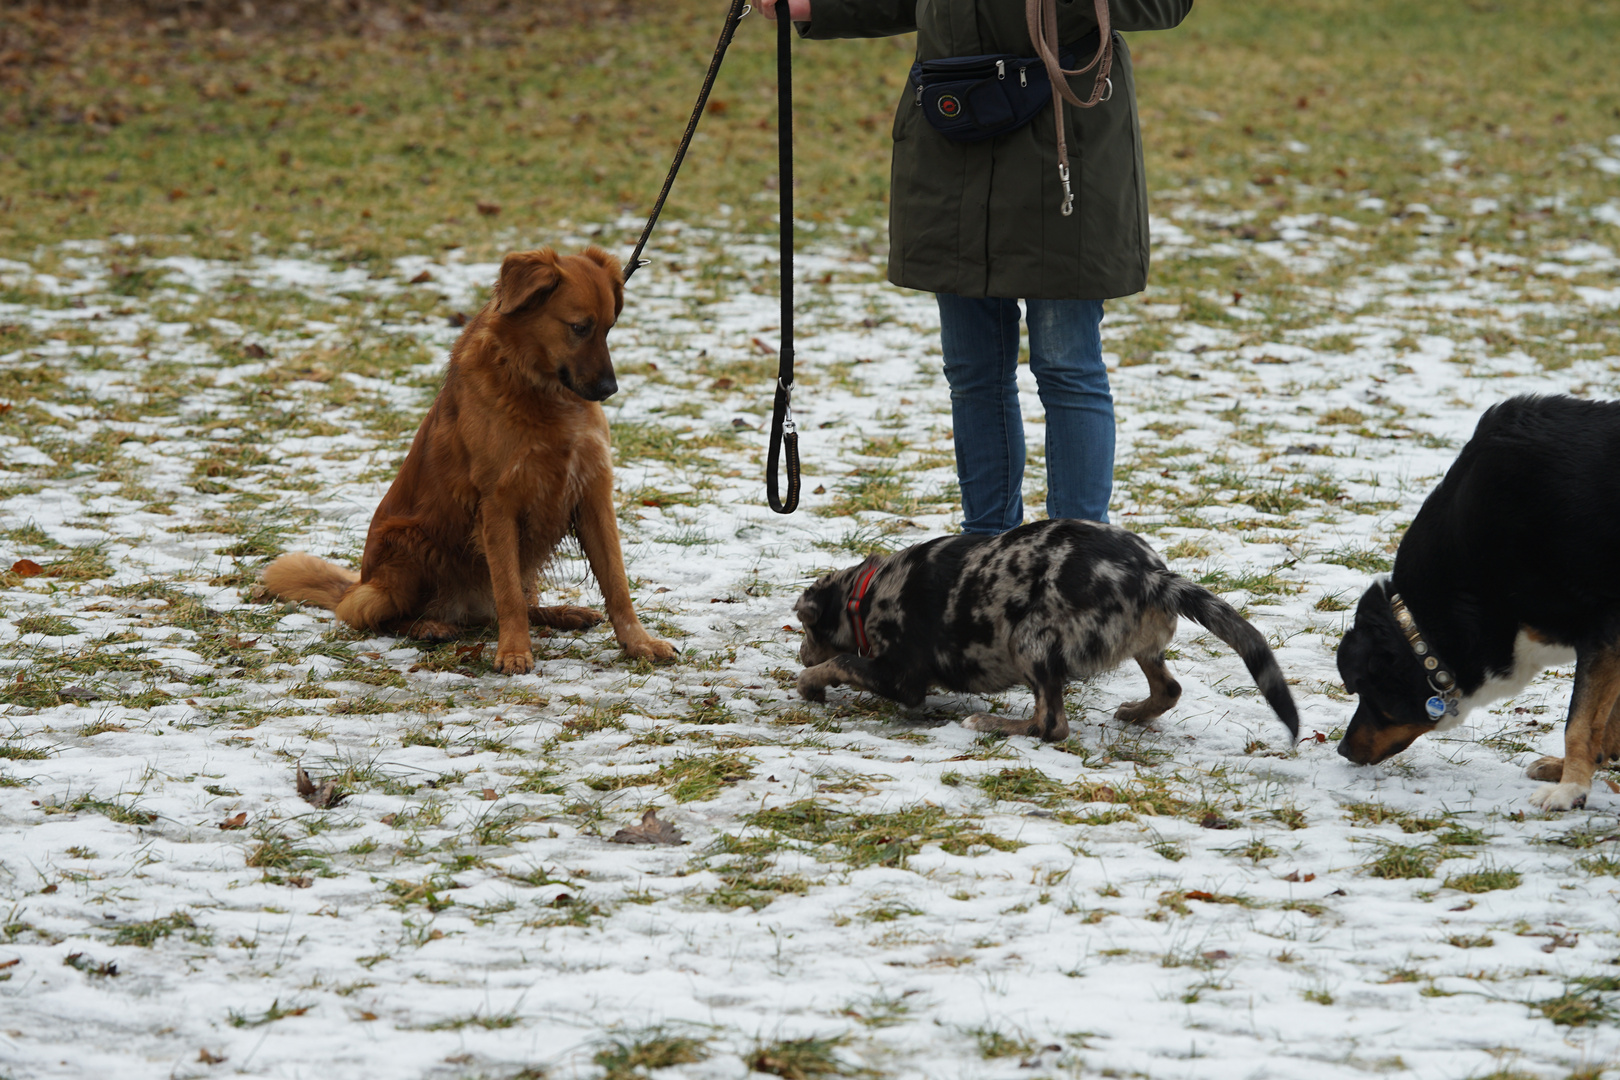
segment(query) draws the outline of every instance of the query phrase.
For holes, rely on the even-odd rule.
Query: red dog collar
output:
[[[862,657],[870,656],[871,646],[865,630],[864,621],[860,609],[862,601],[878,569],[878,565],[873,565],[865,571],[858,581],[855,589],[846,604],[846,608],[851,618],[856,639],[858,655]]]

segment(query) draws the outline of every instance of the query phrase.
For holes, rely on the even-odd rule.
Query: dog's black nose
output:
[[[581,391],[581,396],[591,401],[602,401],[616,393],[618,388],[615,376],[611,372],[592,382]]]

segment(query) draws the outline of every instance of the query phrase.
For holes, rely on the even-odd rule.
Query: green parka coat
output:
[[[1112,98],[1089,109],[1066,105],[1067,139],[1075,202],[1073,215],[1062,217],[1055,134],[1050,105],[1020,130],[978,143],[952,142],[929,125],[909,83],[901,97],[893,124],[889,280],[903,287],[975,297],[1059,299],[1105,299],[1137,293],[1145,287],[1149,258],[1147,196],[1130,54],[1116,31]],[[810,22],[797,24],[801,35],[815,39],[875,37],[916,31],[918,60],[1001,53],[1034,57],[1022,0],[813,0]],[[1169,29],[1181,23],[1193,0],[1108,0],[1115,31]],[[1096,23],[1093,0],[1057,0],[1059,40],[1067,46],[1093,34],[1080,64],[1090,60],[1095,48]],[[1070,80],[1079,97],[1090,96],[1091,74]]]

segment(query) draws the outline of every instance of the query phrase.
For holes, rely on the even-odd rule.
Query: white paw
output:
[[[963,727],[969,730],[990,733],[999,733],[1002,729],[999,718],[991,714],[977,712],[970,715],[961,721]]]
[[[1573,783],[1542,784],[1530,797],[1530,802],[1540,809],[1548,811],[1564,811],[1585,806],[1589,788]]]

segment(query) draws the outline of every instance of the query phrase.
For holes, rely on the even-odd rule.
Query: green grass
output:
[[[1470,872],[1447,876],[1442,887],[1466,893],[1479,893],[1516,888],[1522,883],[1522,875],[1516,870],[1491,864]]]
[[[1388,844],[1383,844],[1381,854],[1363,866],[1363,870],[1368,876],[1386,879],[1410,879],[1431,878],[1442,857],[1441,853],[1433,846]]]
[[[149,825],[157,821],[158,815],[152,812],[141,810],[135,806],[97,798],[87,794],[78,797],[65,805],[48,805],[41,808],[46,814],[89,812],[98,813],[117,823],[140,826]]]
[[[1024,845],[983,830],[935,805],[920,804],[894,813],[851,813],[817,800],[801,800],[783,807],[762,810],[747,816],[746,823],[808,846],[818,857],[838,860],[856,868],[872,865],[902,866],[926,844],[937,843],[949,854],[966,855],[981,849],[1005,851],[1016,850]]]
[[[706,1039],[692,1034],[652,1026],[646,1030],[617,1032],[610,1035],[592,1055],[592,1062],[601,1069],[600,1080],[637,1080],[648,1076],[654,1070],[701,1062],[710,1057]]]
[[[114,933],[113,944],[150,948],[159,940],[169,937],[178,931],[195,929],[196,925],[192,917],[184,913],[176,912],[167,916],[156,919],[119,926]]]
[[[851,1064],[838,1052],[848,1044],[847,1036],[813,1037],[778,1041],[757,1046],[746,1058],[747,1065],[753,1071],[792,1080],[817,1080],[824,1077],[874,1078],[880,1075],[872,1070]]]
[[[12,199],[0,247],[14,253],[70,236],[189,237],[201,255],[241,253],[254,232],[280,250],[298,241],[365,261],[454,242],[486,255],[507,228],[548,230],[556,220],[607,221],[650,205],[712,45],[721,8],[695,0],[633,8],[630,22],[585,16],[583,4],[557,3],[492,20],[480,2],[422,24],[349,34],[336,8],[290,22],[225,14],[234,37],[222,41],[201,16],[160,29],[133,5],[127,16],[3,13],[15,49],[55,49],[56,63],[20,66],[10,108],[11,154],[0,167],[0,193]],[[1600,144],[1612,131],[1617,92],[1601,42],[1620,36],[1620,12],[1610,3],[1541,0],[1458,9],[1381,0],[1308,0],[1197,8],[1178,31],[1131,35],[1151,178],[1161,191],[1201,183],[1212,209],[1251,214],[1247,223],[1206,227],[1236,243],[1265,239],[1277,212],[1343,211],[1347,194],[1372,193],[1394,205],[1423,200],[1482,240],[1508,246],[1581,227],[1566,216],[1461,213],[1482,177],[1511,176],[1510,208],[1541,194],[1602,201],[1601,174],[1546,167],[1576,146]],[[883,215],[890,116],[910,61],[911,39],[799,43],[794,78],[803,100],[817,103],[798,118],[799,212],[808,219],[876,223]],[[769,95],[772,26],[755,15],[742,24],[667,214],[703,218],[725,202],[740,229],[765,231],[773,208],[752,198],[776,167]],[[1428,181],[1423,140],[1436,134],[1468,157],[1468,177],[1437,190]],[[1420,223],[1352,209],[1377,250],[1412,245]],[[112,289],[131,298],[151,296],[162,284],[135,252]],[[1129,355],[1150,354],[1160,343],[1145,337]],[[613,51],[614,64],[580,62]],[[1309,149],[1282,154],[1292,139]]]

